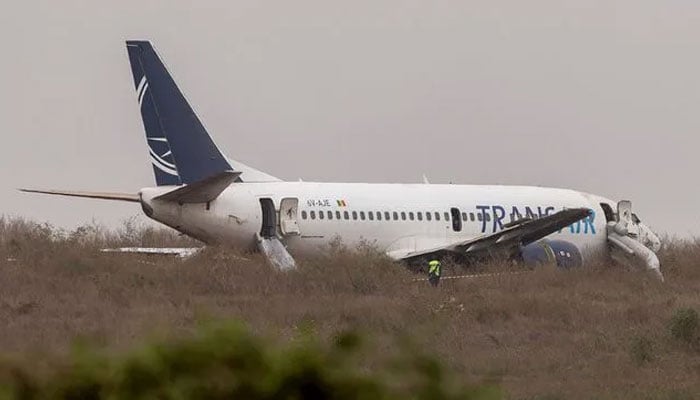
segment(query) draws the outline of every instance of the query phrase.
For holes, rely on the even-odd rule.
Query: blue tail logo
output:
[[[147,139],[149,150],[149,154],[157,179],[159,174],[156,169],[177,179],[177,183],[179,183],[179,177],[173,156],[167,138],[163,137],[151,137],[147,135]],[[143,76],[136,87],[137,97],[140,109],[143,109],[143,105],[149,86],[146,76]]]
[[[175,177],[179,177],[176,166],[172,158],[172,152],[169,148],[169,145],[166,138],[148,138],[149,153],[150,155],[151,161],[154,167],[163,172]]]
[[[146,92],[148,88],[148,84],[147,80],[145,76],[143,76],[140,81],[137,87],[137,95],[139,106],[141,107],[143,103],[143,99]]]
[[[146,41],[127,41],[126,43],[139,106],[145,130],[150,160],[153,165],[157,186],[190,184],[233,169],[216,145],[177,86],[150,43]]]

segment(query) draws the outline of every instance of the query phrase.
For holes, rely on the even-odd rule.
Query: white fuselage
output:
[[[174,187],[144,188],[140,193],[144,210],[152,218],[209,244],[224,244],[242,248],[254,247],[257,235],[263,227],[263,202],[274,205],[274,230],[293,254],[306,254],[319,251],[332,240],[340,240],[344,245],[353,246],[363,242],[372,244],[395,259],[413,252],[471,239],[503,229],[503,225],[524,217],[541,217],[568,208],[589,208],[594,212],[591,216],[549,236],[565,240],[577,246],[584,254],[606,251],[606,218],[601,202],[614,208],[615,203],[605,198],[572,190],[521,186],[409,184],[323,183],[299,182],[266,182],[262,183],[233,183],[215,200],[207,204],[182,204],[153,200],[157,196],[169,191]]]

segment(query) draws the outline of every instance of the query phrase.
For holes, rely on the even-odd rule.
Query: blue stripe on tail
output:
[[[219,150],[184,97],[151,45],[149,41],[127,41],[126,43],[136,90],[157,185],[175,185],[192,183],[226,171],[233,170],[231,166]]]

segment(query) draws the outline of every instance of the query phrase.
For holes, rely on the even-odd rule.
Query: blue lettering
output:
[[[569,226],[570,232],[570,233],[575,234],[579,234],[581,230],[580,223],[580,221],[577,221]]]
[[[594,222],[595,218],[595,211],[591,210],[591,214],[586,218],[584,220],[584,234],[585,234],[589,233],[589,229],[590,229],[590,234],[595,235],[596,233]]]
[[[522,219],[522,216],[516,206],[513,206],[511,211],[510,218],[510,222],[513,222],[517,220]]]
[[[492,205],[493,221],[493,232],[496,232],[498,227],[498,230],[502,230],[503,228],[502,220],[504,219],[506,215],[506,211],[505,210],[502,206],[494,205],[493,207]]]
[[[483,233],[487,232],[487,223],[492,215],[494,223],[490,224],[494,233],[502,229],[507,219],[511,222],[519,220],[523,218],[523,214],[517,206],[512,206],[506,207],[499,205],[493,205],[489,206],[483,205],[476,206],[477,214],[480,215],[481,231]],[[596,234],[595,219],[595,214],[593,211],[591,215],[582,220],[573,223],[564,229],[568,228],[570,234]],[[524,217],[532,219],[543,218],[554,214],[558,211],[552,206],[525,206],[525,212]],[[562,232],[561,228],[558,233]],[[563,210],[567,209],[564,206]]]
[[[490,206],[483,206],[477,205],[476,208],[477,209],[481,216],[481,232],[484,233],[486,232],[486,226],[487,220],[486,215],[487,217],[487,212],[490,208]]]
[[[526,206],[525,208],[526,212],[526,216],[527,218],[536,219],[537,217],[537,216],[529,206]]]

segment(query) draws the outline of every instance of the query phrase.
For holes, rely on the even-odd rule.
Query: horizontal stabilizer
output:
[[[110,200],[132,202],[139,202],[139,198],[137,194],[119,193],[97,192],[75,191],[53,190],[25,189],[19,189],[20,191],[30,193],[35,193],[76,197]]]
[[[210,177],[178,188],[155,198],[155,200],[171,201],[181,203],[205,203],[213,200],[217,197],[231,184],[239,178],[241,172],[225,171]]]

